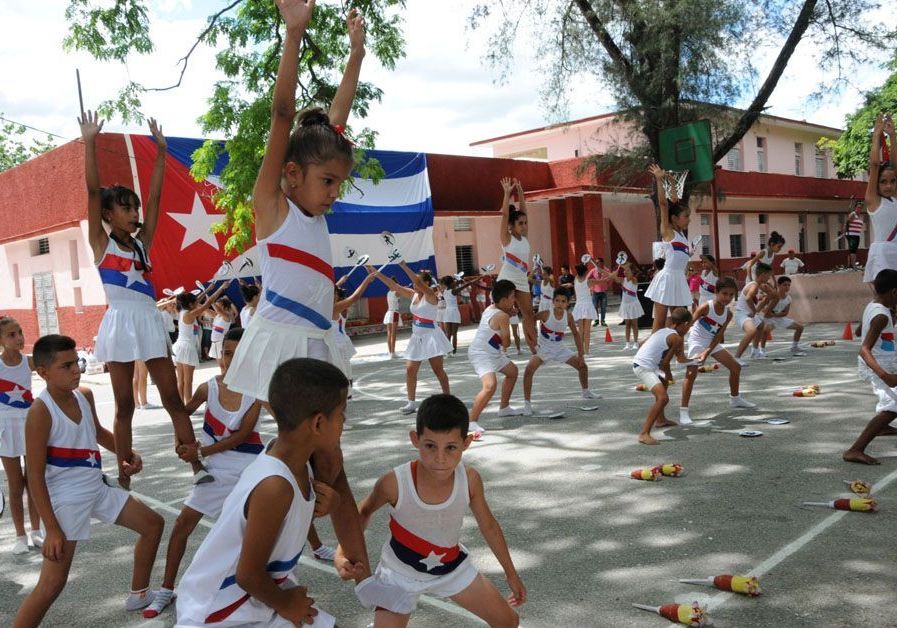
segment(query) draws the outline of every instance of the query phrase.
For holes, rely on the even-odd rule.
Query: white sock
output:
[[[469,423],[468,433],[476,432],[480,432],[484,431],[482,427],[479,425],[477,421],[474,421]]]

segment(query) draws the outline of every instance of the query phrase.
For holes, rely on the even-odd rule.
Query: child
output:
[[[745,333],[735,353],[736,360],[743,368],[749,364],[740,357],[751,343],[760,326],[763,322],[763,311],[771,301],[769,280],[772,275],[772,268],[764,262],[759,262],[756,266],[756,280],[747,283],[739,294],[735,307],[734,317],[737,328]],[[753,350],[751,357],[756,358],[764,357]]]
[[[486,501],[482,478],[477,471],[461,462],[462,454],[470,446],[467,409],[460,400],[450,395],[434,395],[425,400],[418,411],[415,431],[410,432],[411,442],[418,451],[418,459],[396,467],[378,480],[371,493],[358,506],[365,527],[375,512],[388,503],[390,515],[390,536],[383,546],[380,562],[373,577],[359,584],[355,590],[363,606],[376,609],[374,627],[406,627],[421,594],[451,599],[492,626],[517,626],[519,619],[513,608],[524,604],[528,594],[515,568],[503,534]],[[506,601],[492,583],[476,571],[466,547],[460,544],[461,529],[468,506],[475,516],[478,527],[504,572],[511,594]]]
[[[687,357],[691,362],[687,364],[679,412],[679,425],[689,425],[693,423],[689,410],[689,403],[693,387],[698,374],[698,368],[711,356],[729,370],[730,407],[751,409],[757,406],[740,396],[739,390],[741,366],[721,344],[726,329],[733,316],[728,307],[737,292],[737,285],[733,279],[725,277],[717,281],[714,300],[700,305],[693,314],[692,323],[687,338]]]
[[[361,298],[370,284],[376,277],[376,270],[370,266],[366,266],[368,273],[356,289],[351,295],[347,295],[344,289],[338,286],[335,289],[332,322],[338,329],[338,344],[343,353],[344,373],[350,382],[350,388],[352,383],[352,375],[351,358],[357,352],[345,329],[347,318],[346,313],[353,304]],[[343,280],[349,275],[344,275],[339,284],[345,283]]]
[[[33,361],[23,354],[24,336],[20,325],[14,318],[0,315],[0,345],[4,349],[0,359],[0,458],[7,480],[9,491],[11,515],[16,534],[16,541],[11,553],[18,555],[27,553],[29,548],[24,521],[24,497],[26,490],[28,495],[28,508],[31,526],[31,541],[39,548],[43,540],[40,534],[40,519],[31,492],[27,489],[25,474],[20,458],[26,455],[25,430],[25,417],[32,404],[31,386]]]
[[[171,343],[155,307],[155,292],[145,275],[151,272],[149,253],[156,230],[166,160],[167,142],[155,120],[150,118],[149,126],[157,146],[157,154],[141,224],[138,195],[123,186],[101,188],[96,153],[96,139],[104,125],[94,112],[86,111],[79,120],[85,147],[85,172],[88,202],[88,237],[109,307],[104,315],[97,335],[96,358],[108,366],[115,403],[115,419],[113,428],[119,485],[130,487],[130,476],[136,473],[136,466],[131,462],[132,422],[134,410],[133,383],[134,361],[143,360],[160,393],[162,403],[172,420],[177,443],[182,444],[195,443],[195,437],[178,388],[174,367],[170,359]],[[193,464],[194,481],[207,481],[212,478],[197,464]],[[108,235],[104,223],[110,228]],[[130,234],[139,231],[136,237]]]
[[[865,334],[858,358],[858,371],[860,378],[870,382],[873,391],[878,398],[876,413],[850,448],[843,453],[842,457],[845,461],[873,465],[881,464],[878,460],[866,454],[865,449],[876,436],[896,433],[889,425],[897,416],[897,365],[895,361],[895,329],[893,311],[897,304],[897,269],[880,270],[873,284],[876,294],[874,300],[867,305],[863,315],[862,324]]]
[[[538,312],[550,311],[553,307],[553,302],[554,294],[556,289],[557,281],[553,274],[552,266],[544,266],[542,269],[543,276],[541,284],[541,297]]]
[[[573,283],[576,300],[573,310],[573,317],[579,328],[579,332],[583,342],[584,355],[588,355],[590,351],[591,323],[599,317],[591,298],[591,288],[598,283],[598,279],[587,276],[587,266],[582,263],[575,265],[576,277]]]
[[[691,310],[693,314],[699,303],[699,295],[701,282],[701,278],[697,267],[690,264],[688,267],[688,277],[687,279],[692,298]]]
[[[517,179],[503,178],[501,184],[504,193],[501,210],[501,219],[499,231],[499,238],[502,248],[502,264],[497,278],[512,281],[518,294],[515,299],[519,306],[523,318],[525,338],[531,352],[535,353],[536,341],[535,322],[530,293],[528,274],[529,270],[530,246],[527,238],[528,226],[524,193],[521,183]],[[511,195],[516,192],[519,209],[510,204]]]
[[[243,328],[247,328],[257,308],[261,291],[257,285],[253,284],[248,284],[241,281],[240,286],[241,292],[245,303],[243,307],[240,311],[240,323]]]
[[[279,365],[272,376],[268,398],[278,429],[277,439],[246,468],[222,506],[221,515],[201,544],[178,586],[177,626],[198,626],[221,622],[225,625],[287,626],[294,625],[333,626],[333,618],[315,608],[304,587],[297,586],[290,576],[298,561],[316,509],[316,494],[322,483],[315,481],[310,462],[313,453],[322,451],[337,452],[345,418],[348,381],[340,370],[332,364],[309,358],[294,358]]]
[[[699,297],[698,302],[699,305],[714,300],[717,280],[718,280],[719,271],[714,256],[709,254],[701,255],[702,269],[700,275]]]
[[[214,359],[219,359],[221,355],[224,337],[227,332],[235,320],[235,314],[234,307],[229,297],[225,296],[220,297],[217,301],[213,301],[211,305],[215,313],[212,329],[211,338],[211,348],[209,352],[209,356]]]
[[[897,268],[897,240],[894,235],[897,230],[897,174],[893,162],[881,162],[881,147],[885,135],[890,136],[890,149],[889,154],[893,157],[897,148],[897,137],[891,115],[878,114],[873,133],[870,153],[868,183],[864,202],[872,225],[872,242],[869,248],[867,261],[864,273],[864,282],[873,282],[881,270]]]
[[[793,249],[788,249],[788,255],[781,263],[782,270],[785,275],[793,275],[798,273],[805,265],[802,260],[796,257]]]
[[[470,415],[470,431],[474,436],[474,440],[481,440],[485,429],[478,423],[478,419],[493,396],[497,387],[497,374],[502,373],[505,377],[502,386],[498,417],[518,416],[521,411],[509,405],[510,399],[518,374],[517,366],[506,356],[506,350],[510,345],[510,317],[514,308],[517,289],[513,282],[506,280],[497,280],[493,286],[492,291],[493,304],[484,311],[474,337],[468,349],[468,359],[482,383],[481,391],[475,397]]]
[[[104,482],[98,443],[113,452],[115,447],[114,437],[98,420],[92,392],[85,387],[79,387],[80,375],[75,341],[69,337],[52,334],[42,337],[33,346],[33,359],[37,373],[46,381],[46,388],[29,409],[26,426],[27,470],[29,485],[44,526],[43,561],[38,583],[19,608],[14,624],[16,628],[37,626],[65,586],[78,541],[90,539],[91,518],[135,530],[139,537],[134,547],[134,564],[130,594],[125,601],[125,610],[132,611],[142,609],[153,601],[148,589],[151,572],[164,526],[163,518],[120,488],[107,486]],[[142,458],[132,450],[127,460],[139,472]]]
[[[806,355],[799,345],[799,341],[804,330],[804,326],[788,317],[792,301],[789,293],[791,286],[791,279],[787,276],[782,276],[777,279],[778,288],[776,298],[766,310],[764,328],[755,337],[755,341],[759,346],[762,356],[766,355],[765,350],[767,339],[767,333],[775,329],[794,331],[792,344],[790,348],[791,355],[798,357]]]
[[[673,196],[668,202],[663,183],[667,175],[658,165],[654,164],[649,169],[654,178],[661,223],[661,234],[664,244],[664,265],[654,276],[645,294],[654,302],[652,332],[656,332],[666,326],[667,310],[676,307],[688,307],[692,301],[685,273],[691,254],[689,242],[684,234],[690,221],[690,211],[686,201],[678,198],[675,186],[671,186]]]
[[[581,389],[581,399],[597,399],[601,397],[590,391],[588,383],[588,368],[584,358],[583,343],[572,314],[568,311],[569,295],[565,290],[559,290],[554,293],[553,307],[551,311],[537,313],[536,318],[539,323],[540,335],[537,354],[532,356],[525,369],[523,386],[525,399],[523,415],[532,416],[531,394],[534,374],[544,362],[552,362],[569,365],[578,371],[579,381]],[[575,354],[563,341],[568,327],[572,333],[577,352]]]
[[[461,322],[461,317],[460,310],[458,306],[458,294],[474,283],[478,281],[478,277],[470,278],[464,282],[460,282],[450,275],[440,278],[440,283],[443,288],[442,293],[446,307],[444,313],[444,322],[446,335],[450,340],[452,344],[452,351],[450,355],[456,355],[457,351],[458,330]]]
[[[683,350],[683,336],[688,329],[691,321],[691,316],[685,307],[677,307],[672,310],[666,327],[653,333],[633,357],[633,372],[646,389],[653,394],[655,400],[649,411],[638,438],[640,443],[648,445],[657,445],[657,441],[650,433],[652,427],[667,427],[677,425],[665,417],[664,411],[669,401],[667,387],[672,379],[670,368],[671,359],[675,356],[680,363],[688,362]],[[658,376],[658,371],[663,371],[665,378],[663,382]]]
[[[645,314],[638,297],[637,292],[637,278],[635,274],[632,261],[628,261],[621,266],[625,274],[622,279],[616,274],[611,274],[607,277],[617,283],[621,284],[622,293],[621,304],[619,310],[619,315],[625,324],[625,335],[626,343],[622,350],[638,350],[639,319]]]
[[[389,290],[387,294],[387,311],[382,322],[386,325],[387,331],[387,347],[390,358],[398,358],[398,355],[395,350],[396,344],[396,337],[398,328],[403,326],[403,323],[400,312],[399,296],[397,291],[393,290]],[[396,282],[395,276],[390,276],[391,281]]]
[[[515,303],[513,310],[509,320],[509,326],[515,347],[516,355],[520,355],[521,351],[521,345],[519,333],[520,317],[520,313],[519,306]]]
[[[184,404],[188,403],[193,393],[192,387],[194,371],[200,361],[200,356],[196,341],[196,328],[198,324],[198,317],[209,307],[210,303],[214,303],[230,282],[224,282],[218,289],[207,301],[204,293],[195,296],[192,292],[184,292],[176,296],[178,313],[178,338],[173,347],[179,393]]]
[[[752,281],[756,281],[759,273],[758,264],[764,264],[772,268],[775,255],[780,252],[786,241],[777,231],[772,231],[769,236],[766,246],[752,256],[744,265],[748,272],[748,276]],[[773,278],[771,273],[767,281]]]
[[[230,390],[222,381],[231,363],[233,355],[244,333],[242,328],[232,328],[225,334],[218,362],[222,374],[200,385],[187,406],[187,411],[191,413],[205,403],[206,407],[203,427],[198,444],[194,447],[181,446],[181,455],[187,459],[201,460],[216,478],[215,482],[194,486],[186,500],[172,530],[166,555],[166,566],[161,588],[154,592],[153,602],[143,610],[143,618],[153,618],[160,614],[172,601],[177,573],[185,551],[188,538],[205,515],[216,519],[221,513],[223,503],[236,484],[242,472],[263,450],[263,444],[256,427],[261,407],[259,402]]]

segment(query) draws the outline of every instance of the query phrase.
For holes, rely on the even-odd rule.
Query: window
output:
[[[461,231],[471,231],[471,218],[464,216],[454,216],[453,219],[453,223],[454,231],[458,232]]]
[[[477,268],[474,261],[473,246],[471,245],[455,246],[456,256],[456,267],[458,272],[463,272],[467,275],[473,275],[477,273]]]
[[[806,252],[806,232],[804,228],[801,228],[799,232],[799,252],[804,253]]]
[[[730,250],[730,257],[743,257],[742,234],[730,234],[729,238]]]
[[[794,143],[795,153],[795,174],[799,176],[803,176],[803,144],[799,142]]]
[[[37,256],[44,255],[49,253],[49,242],[48,238],[38,238],[40,239],[30,241],[31,256]]]
[[[801,224],[805,224],[806,222],[806,214],[800,214],[798,217],[799,223]]]
[[[700,224],[704,226],[707,226],[711,224],[711,217],[709,214],[703,213],[701,214],[700,215]]]
[[[759,248],[763,249],[766,245],[767,239],[767,234],[763,233],[759,233]]]
[[[19,264],[13,264],[14,293],[16,298],[21,298],[21,290],[20,281]]]
[[[73,290],[73,294],[75,309],[76,314],[84,313],[83,300],[82,291],[81,287],[75,287]]]
[[[820,215],[817,216],[817,224],[823,224],[826,222],[825,219],[825,215],[820,214]]]
[[[767,172],[768,167],[767,166],[766,143],[766,138],[762,137],[756,137],[757,151],[757,168],[758,172]]]
[[[580,151],[578,149],[574,149],[574,157],[579,157],[580,155]]]
[[[727,166],[729,170],[738,171],[744,170],[743,169],[741,150],[740,146],[734,146],[729,152],[727,156]]]
[[[728,225],[742,225],[742,214],[728,214]]]
[[[759,214],[758,219],[759,224],[767,224],[768,222],[768,218],[767,214]]]
[[[825,151],[821,150],[817,146],[815,154],[816,178],[827,178],[827,156]]]
[[[70,254],[71,274],[72,280],[78,280],[80,277],[80,268],[78,258],[78,240],[70,240],[69,243]]]
[[[701,255],[711,255],[711,243],[709,235],[701,235]]]
[[[818,244],[818,251],[822,252],[828,250],[828,236],[827,232],[818,232],[817,236]]]

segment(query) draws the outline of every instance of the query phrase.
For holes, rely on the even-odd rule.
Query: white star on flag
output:
[[[431,550],[427,557],[419,561],[421,563],[425,565],[428,571],[432,571],[433,569],[442,565],[442,559],[446,554],[437,554]]]
[[[19,403],[24,403],[24,395],[26,391],[25,389],[18,386],[19,385],[14,385],[13,389],[6,392],[6,393],[9,398],[10,404],[18,402]]]
[[[210,232],[211,226],[223,220],[223,215],[216,213],[208,214],[198,194],[196,192],[190,214],[169,212],[168,215],[184,227],[185,231],[180,250],[184,250],[192,244],[199,241],[204,242],[216,250],[220,250],[216,236]]]

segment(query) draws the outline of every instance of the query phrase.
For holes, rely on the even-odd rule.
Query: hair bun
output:
[[[298,126],[300,127],[317,126],[315,125],[330,126],[330,120],[328,115],[321,107],[317,107],[304,110],[298,114]]]

